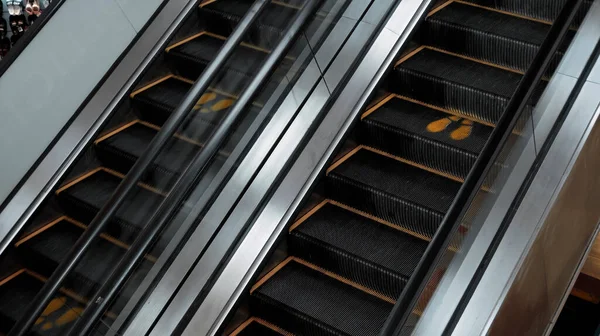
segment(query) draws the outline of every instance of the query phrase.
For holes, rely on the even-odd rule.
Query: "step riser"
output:
[[[19,248],[19,250],[23,257],[23,261],[26,267],[46,277],[50,277],[58,265],[57,261],[50,258],[41,253],[32,250],[25,247]],[[94,282],[83,274],[76,272],[72,272],[67,278],[63,284],[63,287],[68,288],[74,291],[79,295],[83,297],[87,297],[99,288],[100,284]]]
[[[238,24],[240,19],[234,16],[211,10],[201,8],[199,11],[199,22],[211,32],[223,36],[228,36],[234,31]],[[261,19],[265,16],[264,12],[257,21],[249,30],[244,40],[245,42],[265,49],[272,50],[276,45],[282,35],[282,32],[272,27],[261,24]]]
[[[498,121],[508,102],[508,98],[502,97],[463,86],[443,81],[437,78],[414,72],[399,67],[392,72],[388,81],[388,90],[395,93],[432,105],[438,106],[449,110],[458,113],[490,123],[494,124]],[[423,88],[419,90],[414,90],[411,88]]]
[[[298,257],[329,271],[373,290],[386,296],[394,298],[399,296],[406,283],[407,279],[404,279],[399,275],[372,264],[368,261],[351,256],[343,251],[321,242],[317,241],[298,232],[294,231],[290,233],[288,241],[288,249],[291,255]]]
[[[360,143],[431,168],[446,173],[462,178],[466,177],[477,157],[476,155],[453,148],[437,142],[425,139],[419,138],[411,134],[395,130],[370,122],[367,120],[363,120],[359,133]]]
[[[91,222],[97,213],[98,209],[78,200],[75,198],[70,196],[63,192],[59,195],[58,199],[61,206],[64,210],[67,213],[74,219],[85,224]],[[113,218],[106,227],[106,233],[130,245],[140,231],[132,225],[118,218],[114,217]]]
[[[430,19],[426,21],[422,36],[424,44],[455,53],[471,57],[491,63],[519,70],[524,72],[532,62],[537,52],[539,46],[525,43],[486,33],[473,30],[443,22],[439,22],[436,20]]]
[[[455,26],[450,24],[429,19],[425,24],[421,37],[423,44],[458,54],[474,58],[494,64],[523,72],[527,71],[539,49],[539,46],[508,39],[502,37],[471,30],[459,26]],[[564,55],[564,52],[557,52],[548,69],[547,73],[547,77],[551,76],[557,68]]]
[[[464,0],[468,2],[492,8],[546,21],[554,21],[567,0],[532,0],[528,1],[520,0]],[[578,26],[583,20],[592,3],[591,1],[584,1],[577,14],[574,20],[575,26]]]
[[[427,209],[419,207],[414,204],[395,198],[393,198],[377,190],[345,179],[335,175],[333,171],[326,179],[326,189],[329,197],[334,200],[359,210],[427,237],[432,237],[443,218],[443,214]],[[362,197],[352,197],[355,195],[362,195]]]
[[[253,313],[253,315],[270,322],[291,333],[301,335],[328,336],[341,336],[345,335],[305,315],[290,309],[256,293],[251,296],[250,304],[250,308]]]
[[[115,150],[111,147],[107,146],[100,145],[95,147],[97,156],[106,167],[119,172],[125,175],[129,170],[134,165],[138,158],[134,156]],[[142,181],[147,184],[154,186],[162,190],[166,191],[170,190],[175,181],[179,177],[179,173],[174,173],[161,168],[157,165],[152,165],[148,171],[143,176]]]

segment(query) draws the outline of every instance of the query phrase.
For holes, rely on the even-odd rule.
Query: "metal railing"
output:
[[[442,258],[452,239],[452,233],[457,230],[469,207],[482,187],[489,173],[493,168],[514,129],[518,124],[537,87],[537,83],[544,77],[555,58],[556,53],[576,16],[583,0],[568,0],[557,17],[540,47],[528,70],[524,75],[491,134],[454,200],[416,268],[395,304],[381,331],[380,335],[399,335],[423,291],[433,275],[435,267]]]
[[[177,130],[187,118],[202,95],[241,42],[255,21],[270,2],[266,0],[256,0],[252,6],[224,44],[215,58],[193,85],[184,98],[125,177],[107,202],[100,210],[63,260],[54,271],[19,321],[11,329],[10,336],[26,335],[30,328],[60,288],[62,283],[75,268],[95,240],[99,236],[150,166]],[[271,53],[249,85],[245,89],[230,112],[178,180],[176,185],[144,228],[116,269],[114,269],[107,284],[121,285],[137,261],[170,217],[195,179],[202,174],[208,163],[217,152],[220,146],[230,133],[252,98],[260,89],[292,43],[321,0],[312,0],[307,2],[297,15],[278,45]],[[105,285],[98,290],[81,320],[71,328],[71,333],[80,334],[89,329],[110,300],[106,299],[118,292],[114,286]]]
[[[184,201],[190,190],[198,179],[208,167],[211,159],[217,152],[233,129],[256,94],[269,78],[272,72],[285,55],[294,42],[304,26],[316,9],[321,0],[311,0],[306,2],[304,6],[298,13],[275,48],[271,52],[251,81],[246,87],[223,121],[202,149],[188,165],[177,181],[169,194],[163,201],[119,263],[104,283],[91,298],[88,306],[69,331],[68,335],[84,335],[88,333],[102,315],[112,299],[119,291],[134,270],[138,261],[142,259],[154,240],[167,225],[180,204]],[[193,101],[197,101],[197,96]]]

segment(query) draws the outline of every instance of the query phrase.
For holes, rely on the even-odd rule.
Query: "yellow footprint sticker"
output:
[[[55,298],[49,303],[35,323],[36,327],[37,326],[41,325],[40,328],[43,332],[51,329],[55,327],[59,327],[69,323],[77,319],[83,310],[81,307],[71,308],[65,307],[65,308],[69,309],[65,311],[55,319],[50,317],[55,313],[64,307],[66,303],[67,298],[63,297]]]
[[[459,127],[453,130],[450,134],[450,139],[458,141],[463,140],[468,138],[471,134],[473,126],[473,121],[469,120],[456,116],[449,116],[444,118],[436,120],[428,124],[426,128],[428,132],[433,133],[437,133],[445,131],[449,128],[450,125],[456,125],[456,123],[460,122]]]
[[[213,92],[209,92],[202,95],[195,105],[193,110],[200,110],[201,113],[205,113],[218,112],[226,109],[230,107],[233,103],[235,99],[228,98],[216,99],[220,96]]]

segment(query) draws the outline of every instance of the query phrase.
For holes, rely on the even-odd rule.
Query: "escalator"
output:
[[[60,186],[44,203],[27,224],[11,247],[2,256],[0,262],[0,334],[7,334],[24,313],[37,293],[108,199],[200,75],[211,61],[245,14],[252,2],[241,0],[221,0],[203,2],[172,39],[136,87],[70,171]],[[271,2],[251,28],[243,44],[239,46],[219,74],[217,80],[196,104],[193,115],[185,123],[185,128],[173,137],[130,196],[112,219],[104,233],[93,245],[63,284],[59,292],[36,321],[31,335],[63,335],[82,312],[88,301],[87,297],[99,288],[140,232],[153,212],[168,194],[174,182],[211,135],[272,49],[283,35],[287,26],[296,15],[303,1],[281,0]],[[171,239],[176,228],[163,234],[128,281],[134,286],[128,286],[105,314],[106,323],[114,320]],[[251,121],[293,61],[289,56],[279,66],[247,111],[239,129],[244,130],[244,124]],[[233,134],[214,160],[207,174],[209,182],[211,174],[215,174],[243,133],[239,132]]]
[[[294,222],[290,223],[285,236],[238,305],[238,309],[221,328],[222,333],[234,335],[377,335],[381,329],[466,177],[545,38],[564,1],[449,0],[438,3],[429,13],[415,35],[416,46],[400,55],[392,70],[380,86],[387,93],[377,97],[363,113],[342,148],[315,187],[307,205]],[[545,86],[543,82],[526,108],[526,113],[530,114]],[[593,1],[585,1],[575,22],[580,22]],[[564,47],[558,51],[550,69],[555,70],[565,51]],[[576,26],[568,32],[565,43],[567,47],[574,35]],[[465,235],[470,228],[467,221],[458,230]],[[443,275],[439,273],[432,276],[438,279]],[[417,309],[413,313],[418,316],[422,312]]]

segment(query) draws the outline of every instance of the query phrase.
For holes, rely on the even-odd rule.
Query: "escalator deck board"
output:
[[[326,330],[332,333],[351,335],[376,335],[383,324],[393,305],[389,302],[340,281],[296,261],[290,261],[268,280],[254,291],[253,295],[261,306],[261,313],[268,316],[267,320],[274,321],[284,329],[296,334],[316,334],[317,329],[321,332]]]

